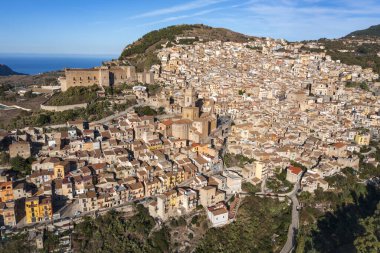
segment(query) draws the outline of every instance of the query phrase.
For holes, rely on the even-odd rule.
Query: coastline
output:
[[[47,72],[58,71],[62,70],[66,68],[90,68],[96,66],[102,65],[102,62],[107,61],[115,57],[116,56],[104,55],[57,55],[35,54],[0,54],[0,64],[4,64],[11,68],[13,71],[30,75],[37,75],[42,74]]]

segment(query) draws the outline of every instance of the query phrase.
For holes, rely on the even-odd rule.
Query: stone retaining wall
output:
[[[69,110],[82,108],[86,108],[87,107],[87,103],[83,103],[81,104],[68,105],[60,106],[49,106],[41,104],[40,108],[43,110],[52,111],[57,111],[59,112]]]

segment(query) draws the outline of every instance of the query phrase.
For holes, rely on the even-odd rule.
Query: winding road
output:
[[[296,240],[296,235],[299,228],[299,212],[297,209],[298,205],[299,207],[299,202],[297,198],[297,193],[299,189],[300,185],[300,179],[294,186],[293,190],[285,195],[289,197],[291,199],[292,203],[292,212],[291,223],[289,226],[287,240],[280,253],[288,253],[292,251],[294,249]]]
[[[300,184],[302,177],[301,177],[290,192],[286,193],[266,193],[266,177],[264,177],[261,186],[261,191],[256,193],[255,195],[257,196],[282,197],[288,197],[292,202],[292,206],[291,223],[288,230],[287,240],[280,253],[287,253],[292,252],[295,246],[297,232],[299,228],[299,210],[296,209],[299,207],[299,202],[297,198],[297,193],[300,187]]]
[[[124,116],[129,113],[132,112],[133,109],[138,106],[143,106],[146,104],[137,104],[129,107],[125,110],[109,116],[102,119],[96,121],[90,122],[90,125],[103,124],[119,117]],[[49,128],[62,128],[67,127],[67,125],[66,123],[64,124],[50,125],[44,127]]]

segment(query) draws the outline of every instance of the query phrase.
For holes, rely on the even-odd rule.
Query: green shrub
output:
[[[199,216],[198,215],[194,215],[191,220],[191,224],[195,225],[198,221],[199,220]]]

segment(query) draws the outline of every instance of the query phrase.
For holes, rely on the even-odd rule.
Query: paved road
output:
[[[126,110],[109,116],[100,120],[91,122],[90,125],[99,124],[103,124],[119,117],[124,116],[129,113],[131,113],[136,106],[145,106],[142,104],[137,104],[132,106],[131,106],[126,109]]]
[[[143,106],[146,104],[137,104],[127,108],[126,110],[109,116],[104,118],[97,121],[90,122],[90,125],[101,124],[103,124],[119,117],[124,116],[129,113],[132,112],[135,107],[139,106]],[[54,129],[58,128],[62,128],[67,127],[67,124],[59,124],[55,125],[49,125],[44,127],[49,128],[54,128]]]
[[[297,209],[298,205],[299,207],[299,202],[296,195],[298,191],[300,183],[300,181],[294,185],[294,189],[290,192],[286,194],[291,200],[292,202],[292,212],[291,223],[289,227],[288,233],[287,240],[280,253],[288,253],[292,251],[295,245],[296,239],[296,232],[298,231],[299,227],[299,212]]]
[[[297,209],[298,205],[299,207],[299,202],[297,198],[297,193],[299,189],[302,176],[299,181],[295,184],[291,192],[285,193],[270,193],[268,196],[271,197],[275,196],[280,197],[289,197],[292,202],[292,206],[291,223],[288,230],[287,240],[280,253],[287,253],[292,252],[296,242],[296,234],[299,228],[299,212]],[[255,195],[260,196],[267,196],[265,187],[265,183],[262,183],[261,188],[261,192],[256,193]]]

